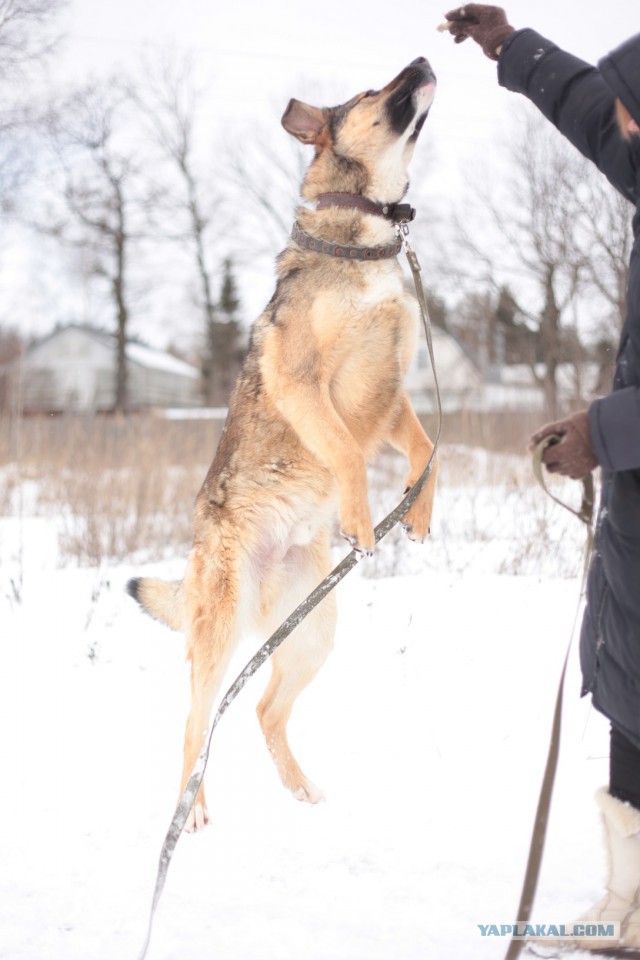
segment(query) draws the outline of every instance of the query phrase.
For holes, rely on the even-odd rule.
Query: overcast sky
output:
[[[498,87],[495,66],[471,40],[457,47],[449,35],[436,32],[448,7],[432,0],[323,0],[322,4],[293,0],[125,0],[71,0],[61,23],[65,41],[51,68],[51,83],[86,80],[93,76],[122,71],[135,72],[141,61],[160,51],[194,52],[210,93],[208,110],[212,128],[219,130],[239,120],[273,121],[273,137],[287,139],[277,119],[291,97],[314,99],[310,91],[321,91],[327,105],[342,102],[361,90],[383,86],[417,55],[429,58],[438,79],[438,94],[420,143],[428,139],[428,188],[446,203],[459,201],[464,189],[466,172],[480,159],[492,169],[499,170],[500,144],[507,136],[518,97]],[[515,0],[505,8],[514,27],[531,26],[575,54],[593,62],[640,28],[639,0],[609,0],[607,4],[591,0]],[[240,295],[252,321],[270,295],[273,279],[263,273],[250,281]]]
[[[471,40],[457,47],[449,35],[435,31],[449,6],[432,0],[323,0],[322,4],[297,0],[157,0],[72,0],[66,21],[68,37],[58,69],[81,79],[93,71],[135,65],[146,47],[193,50],[208,69],[214,95],[211,110],[219,118],[230,116],[260,116],[317,84],[339,103],[360,90],[382,86],[415,56],[426,55],[438,76],[439,90],[430,121],[430,138],[449,163],[466,158],[494,139],[515,96],[497,87],[496,68]],[[514,27],[531,26],[575,54],[593,62],[631,34],[640,31],[640,5],[637,0],[531,0],[515,0],[505,8]]]

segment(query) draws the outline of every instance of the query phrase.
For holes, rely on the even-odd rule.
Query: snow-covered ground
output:
[[[216,730],[206,777],[212,825],[201,835],[181,837],[153,928],[149,960],[453,960],[501,958],[507,942],[481,936],[477,925],[511,922],[517,907],[561,664],[576,612],[581,531],[537,490],[479,488],[470,473],[469,486],[443,487],[429,545],[403,543],[358,569],[338,588],[340,617],[335,652],[311,687],[301,696],[290,724],[291,741],[304,769],[325,791],[327,801],[315,807],[298,803],[282,789],[261,737],[254,709],[266,681],[266,667],[250,681]],[[182,558],[148,566],[113,564],[98,571],[60,563],[55,519],[30,514],[27,495],[22,517],[0,518],[0,752],[4,780],[0,796],[0,957],[21,960],[135,960],[144,939],[160,847],[175,806],[189,678],[181,638],[142,615],[123,590],[131,574],[180,575]],[[562,751],[548,842],[534,915],[537,922],[558,923],[574,918],[600,894],[604,863],[593,791],[607,779],[608,725],[580,697],[576,643],[567,682]],[[248,637],[233,666],[240,669],[258,643]],[[567,576],[566,555],[575,556],[574,575]]]

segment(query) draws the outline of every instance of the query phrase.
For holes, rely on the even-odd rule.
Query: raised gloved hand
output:
[[[529,449],[533,450],[546,437],[556,435],[562,438],[557,442],[551,442],[542,453],[542,461],[550,473],[557,473],[575,479],[581,479],[595,469],[599,464],[592,444],[588,420],[588,412],[584,410],[566,419],[545,425],[531,437]]]
[[[514,32],[514,28],[507,22],[505,11],[499,7],[481,4],[471,3],[453,10],[446,14],[446,22],[439,29],[449,31],[454,37],[456,43],[460,43],[470,37],[480,45],[487,57],[493,60],[498,60],[498,49],[509,35]]]

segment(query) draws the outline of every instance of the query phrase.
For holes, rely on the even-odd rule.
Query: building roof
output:
[[[125,353],[128,361],[146,369],[161,370],[161,371],[195,379],[200,378],[200,371],[192,365],[166,352],[146,345],[136,340],[131,339],[126,342]],[[27,356],[42,345],[70,330],[78,331],[97,341],[110,350],[116,350],[117,338],[114,334],[87,325],[71,323],[60,326],[44,337],[35,342],[27,351]]]

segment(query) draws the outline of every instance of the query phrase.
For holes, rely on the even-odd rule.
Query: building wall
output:
[[[444,407],[456,409],[466,406],[482,390],[482,379],[479,372],[455,339],[437,327],[432,327],[432,337],[439,385]],[[405,387],[417,412],[435,410],[435,383],[424,334],[421,330],[416,351],[405,378]]]
[[[49,410],[96,411],[99,393],[107,394],[111,387],[113,359],[108,347],[84,332],[73,328],[68,328],[34,346],[21,361],[22,399],[25,410]]]
[[[70,327],[53,334],[33,347],[12,369],[9,375],[13,390],[20,389],[20,404],[26,412],[101,412],[113,409],[115,398],[116,374],[116,357],[113,345],[88,331]],[[189,406],[200,404],[198,375],[189,375],[169,369],[155,369],[129,360],[128,367],[130,408],[137,409],[153,406]]]
[[[196,406],[200,403],[199,388],[198,380],[180,376],[171,372],[155,370],[141,367],[135,364],[129,364],[129,375],[130,405],[135,408],[137,406],[157,406],[161,407],[170,406]]]

